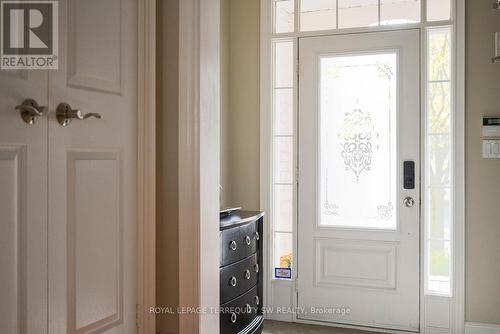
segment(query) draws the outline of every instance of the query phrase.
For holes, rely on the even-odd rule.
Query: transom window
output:
[[[444,21],[451,20],[451,0],[428,0],[423,3],[421,0],[294,0],[274,0],[274,32],[278,34],[283,33],[290,33],[295,31],[295,13],[297,9],[299,18],[298,30],[302,32],[367,27],[372,27],[388,25],[400,25],[420,23],[425,16],[427,22]]]

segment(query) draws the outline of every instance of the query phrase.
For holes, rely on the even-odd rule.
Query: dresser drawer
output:
[[[224,266],[243,259],[253,254],[257,251],[259,239],[258,228],[257,222],[256,221],[236,227],[224,230],[220,232],[221,248],[220,266]]]
[[[261,306],[258,295],[258,288],[256,286],[243,295],[234,300],[222,305],[221,307],[220,320],[220,334],[234,334],[238,333],[244,329],[260,314],[259,310]]]
[[[220,302],[224,303],[242,294],[257,284],[259,268],[258,263],[258,252],[250,256],[250,257],[220,269]]]

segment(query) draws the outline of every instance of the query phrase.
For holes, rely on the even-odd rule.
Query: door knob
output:
[[[94,117],[100,119],[101,119],[101,115],[97,113],[92,113],[82,114],[81,110],[76,109],[72,109],[70,105],[66,103],[60,103],[56,110],[56,116],[57,120],[61,126],[68,126],[73,119],[82,120],[86,119],[90,117]]]
[[[403,202],[407,208],[408,206],[409,208],[414,206],[415,202],[415,200],[411,197],[406,197],[403,201]]]
[[[22,104],[15,107],[15,109],[20,111],[21,118],[28,124],[34,124],[37,118],[40,117],[45,116],[47,112],[47,108],[39,105],[35,100],[31,99],[25,99]]]

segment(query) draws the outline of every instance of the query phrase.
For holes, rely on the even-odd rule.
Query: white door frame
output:
[[[219,304],[219,151],[220,61],[220,0],[180,0],[179,55],[179,214],[179,282],[180,306],[198,307],[201,312],[188,315],[180,315],[179,333],[219,333],[219,315],[213,311]]]
[[[454,269],[452,277],[453,299],[448,310],[452,333],[463,334],[465,330],[465,299],[465,150],[465,0],[452,0],[452,4],[454,35],[454,56],[453,61],[455,86],[454,87],[454,153],[454,231],[452,263]],[[261,0],[261,49],[260,111],[260,209],[266,211],[268,217],[271,217],[271,193],[272,159],[270,145],[272,138],[271,126],[272,122],[272,98],[271,94],[272,76],[271,40],[280,38],[297,41],[298,36],[318,36],[331,34],[390,30],[395,28],[386,27],[349,29],[341,31],[323,31],[296,33],[272,34],[273,17],[272,0]],[[292,308],[297,306],[296,282],[292,281],[286,282],[271,279],[270,267],[271,241],[271,224],[266,224],[266,236],[264,240],[264,261],[266,278],[264,282],[265,299],[263,305],[267,307],[280,306],[287,306]],[[437,327],[425,316],[426,312],[425,294],[421,287],[421,332],[432,331],[446,333]],[[296,315],[278,315],[274,313],[270,318],[286,321],[298,321]],[[401,29],[424,28],[434,24],[423,23],[405,26]],[[422,7],[425,13],[426,0],[422,0]],[[295,273],[296,254],[294,254],[294,264],[292,269]],[[273,300],[278,292],[280,300]],[[296,32],[298,25],[297,19],[295,20]],[[447,22],[438,22],[438,26]],[[296,235],[293,241],[296,246]],[[295,10],[299,9],[296,3]],[[295,62],[298,57],[295,53]],[[422,253],[425,248],[421,247]]]
[[[219,334],[219,316],[212,309],[219,306],[219,231],[218,227],[219,213],[219,99],[220,34],[219,30],[220,0],[181,0],[179,4],[179,134],[179,266],[180,296],[179,305],[200,308],[201,313],[180,316],[179,327],[181,333],[200,333]],[[156,42],[156,0],[138,0],[138,60],[139,64],[138,101],[138,249],[138,294],[137,317],[139,334],[155,334],[155,316],[149,312],[149,308],[155,305],[155,236],[156,213],[155,206],[155,173],[156,153],[155,146],[156,126],[155,122]]]
[[[156,149],[156,126],[155,122],[156,114],[155,94],[156,80],[156,0],[138,0],[138,120],[137,191],[138,210],[137,243],[138,247],[137,284],[137,326],[139,334],[156,334],[155,316],[149,312],[149,307],[155,305],[156,295],[155,258],[156,250],[155,246],[156,206]]]

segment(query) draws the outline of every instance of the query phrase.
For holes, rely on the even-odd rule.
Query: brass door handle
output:
[[[21,105],[16,106],[15,109],[20,111],[21,118],[28,124],[34,124],[37,118],[47,115],[47,108],[39,105],[35,100],[27,98],[23,101]]]
[[[72,109],[70,105],[66,103],[60,103],[56,110],[56,116],[57,120],[61,126],[68,126],[73,119],[79,120],[83,120],[88,118],[93,117],[100,119],[102,118],[100,114],[96,113],[92,113],[82,114],[81,110],[76,109]]]

